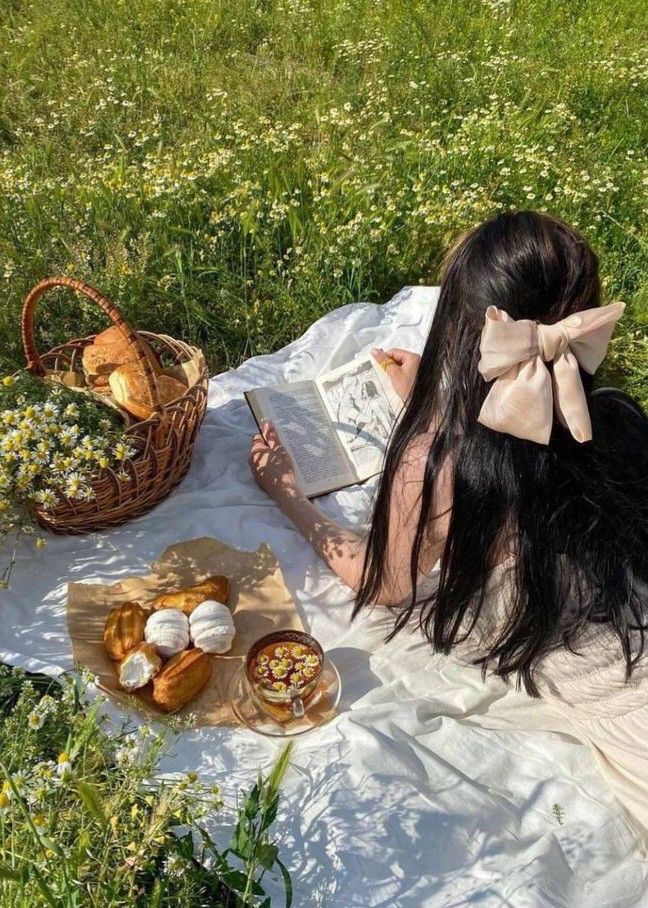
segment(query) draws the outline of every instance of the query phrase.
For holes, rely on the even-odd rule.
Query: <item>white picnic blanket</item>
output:
[[[387,906],[560,906],[591,908],[648,904],[648,871],[630,828],[606,786],[588,748],[553,727],[552,715],[544,706],[446,658],[431,655],[419,636],[408,633],[384,645],[385,622],[377,611],[350,623],[349,591],[330,574],[291,525],[255,485],[248,471],[247,455],[254,424],[241,393],[251,387],[312,376],[339,365],[375,345],[422,349],[437,296],[435,287],[405,288],[386,305],[357,304],[341,307],[314,324],[301,339],[272,355],[257,357],[211,381],[208,412],[199,437],[192,470],[177,492],[150,514],[114,530],[87,537],[52,538],[40,553],[26,542],[18,551],[12,591],[1,594],[0,659],[25,668],[55,673],[73,667],[65,617],[66,581],[108,582],[142,571],[171,543],[210,534],[247,550],[269,541],[278,556],[305,623],[331,653],[344,680],[340,714],[332,724],[296,739],[293,765],[286,779],[280,820],[282,856],[295,880],[295,905],[340,908]],[[164,766],[165,771],[196,770],[222,784],[226,794],[253,783],[257,769],[269,766],[281,743],[246,730],[209,729],[183,734]],[[371,482],[319,500],[329,512],[351,523],[364,522],[374,486]],[[553,813],[555,803],[563,809],[562,826]]]

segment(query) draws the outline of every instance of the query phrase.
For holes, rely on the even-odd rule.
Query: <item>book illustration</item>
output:
[[[359,360],[353,370],[349,370],[331,379],[321,380],[321,386],[326,402],[335,422],[335,429],[344,435],[344,441],[351,453],[357,457],[362,450],[370,446],[375,456],[375,449],[384,450],[398,415],[378,386],[375,369],[370,361]]]

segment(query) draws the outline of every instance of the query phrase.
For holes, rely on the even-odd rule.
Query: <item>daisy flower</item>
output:
[[[79,432],[78,426],[64,426],[59,433],[59,440],[62,446],[67,447],[72,447],[76,442]]]
[[[119,442],[114,446],[113,453],[116,460],[121,461],[125,460],[132,455],[131,450],[128,445],[123,442]]]
[[[56,505],[58,498],[56,492],[50,488],[46,488],[41,490],[37,490],[32,497],[35,502],[46,508],[50,508]]]
[[[69,403],[63,411],[63,416],[67,418],[74,419],[79,419],[80,412],[77,404],[73,403]],[[78,435],[78,429],[76,433]]]
[[[50,401],[46,401],[43,405],[42,409],[42,413],[45,418],[51,419],[55,418],[58,414],[58,407]]]
[[[63,777],[71,771],[72,763],[70,754],[66,751],[64,751],[59,754],[57,762],[56,771],[59,776]]]
[[[73,470],[67,477],[65,488],[65,494],[70,498],[74,498],[78,497],[83,485],[83,478],[79,472]]]
[[[55,770],[56,764],[50,760],[48,761],[43,761],[37,764],[36,765],[33,770],[33,775],[44,782],[51,782],[55,776]]]
[[[38,730],[44,725],[45,716],[41,713],[34,710],[28,715],[27,720],[27,725],[30,730]]]
[[[9,799],[13,798],[15,793],[21,796],[24,796],[26,788],[26,779],[24,773],[19,770],[11,775],[10,779],[5,780],[2,786],[2,791],[6,794]]]

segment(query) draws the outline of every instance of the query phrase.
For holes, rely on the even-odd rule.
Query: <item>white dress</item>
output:
[[[592,624],[579,641],[576,654],[562,648],[545,656],[536,670],[535,677],[541,696],[555,717],[552,727],[579,738],[593,748],[604,776],[627,811],[644,840],[648,843],[648,653],[637,664],[629,682],[625,682],[625,664],[618,638],[604,625]],[[452,658],[471,663],[483,653],[490,639],[506,618],[507,605],[511,600],[511,558],[497,566],[491,573],[480,618],[467,640],[453,648]],[[436,584],[436,570],[423,578],[419,593],[428,594]],[[529,706],[539,701],[529,697]]]

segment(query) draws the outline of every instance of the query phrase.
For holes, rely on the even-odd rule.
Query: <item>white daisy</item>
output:
[[[67,775],[71,771],[72,763],[71,755],[66,751],[64,751],[59,754],[56,767],[56,772],[61,778]]]
[[[32,711],[27,718],[27,725],[30,730],[38,730],[43,726],[45,717],[42,713],[36,711]]]

